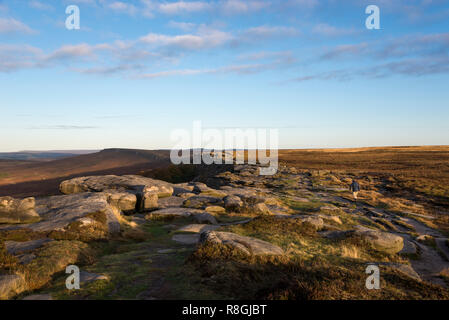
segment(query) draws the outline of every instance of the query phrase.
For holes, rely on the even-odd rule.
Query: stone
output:
[[[215,225],[218,224],[218,223],[215,217],[210,214],[206,212],[202,213],[195,214],[194,216],[193,216],[196,222],[201,223],[199,224],[204,224],[206,223]]]
[[[160,209],[174,207],[180,207],[182,206],[185,199],[181,197],[177,196],[171,196],[169,197],[162,198],[158,200],[159,207]]]
[[[199,234],[177,234],[172,237],[172,240],[182,244],[190,245],[198,243],[200,236]]]
[[[223,199],[226,210],[231,211],[240,211],[243,206],[243,201],[237,196],[229,195],[231,196],[228,196]]]
[[[10,254],[15,255],[21,254],[27,252],[34,250],[40,247],[49,242],[54,241],[51,239],[45,238],[43,239],[33,240],[24,242],[8,241],[4,241],[6,251]]]
[[[29,223],[35,222],[40,220],[40,216],[38,214],[35,210],[35,198],[16,199],[9,197],[0,197],[0,223],[16,224]]]
[[[107,200],[110,205],[114,206],[120,210],[124,212],[132,212],[136,210],[136,208],[137,198],[135,194],[124,192],[116,192],[113,190],[111,191],[106,191],[105,194],[107,194],[108,199]]]
[[[369,229],[364,227],[358,226],[356,230],[353,231],[353,233],[360,236],[365,240],[372,245],[373,249],[390,254],[395,254],[399,252],[403,249],[404,243],[403,238],[392,233]]]
[[[219,206],[209,206],[205,208],[205,211],[211,214],[222,214],[226,212],[226,211],[223,207]]]
[[[201,233],[199,242],[206,244],[210,243],[215,244],[228,245],[248,255],[280,255],[284,254],[283,250],[280,247],[259,239],[243,236],[228,232],[208,231]]]
[[[216,197],[210,196],[205,196],[197,195],[186,199],[183,203],[183,207],[202,209],[208,207],[206,206],[214,205],[218,205],[222,204],[222,203],[221,199]]]
[[[205,183],[198,182],[194,182],[190,184],[193,186],[193,190],[190,190],[194,192],[194,193],[198,193],[209,192],[213,191],[213,189],[208,187]]]
[[[149,211],[157,209],[159,207],[158,202],[159,197],[157,193],[150,191],[152,192],[145,192],[143,193],[139,207],[139,212]]]
[[[8,299],[18,294],[24,290],[25,288],[25,282],[23,278],[21,276],[17,275],[0,275],[0,299]]]
[[[36,210],[43,219],[36,223],[26,226],[35,231],[48,231],[59,230],[63,231],[69,224],[85,217],[90,214],[104,213],[106,217],[106,223],[109,233],[116,233],[120,232],[120,224],[118,218],[120,211],[108,203],[108,195],[104,193],[81,193],[68,195],[54,196],[40,199],[36,201]]]
[[[408,240],[404,240],[404,245],[403,249],[398,253],[402,254],[417,254],[417,247],[413,242]]]
[[[148,178],[136,175],[126,175],[122,176],[108,175],[98,176],[79,177],[64,181],[60,185],[60,191],[65,194],[70,194],[86,192],[100,192],[108,190],[117,190],[123,192],[129,192],[135,194],[149,192],[155,193],[160,197],[172,196],[173,192],[173,187],[171,184],[164,181]]]
[[[251,209],[254,213],[264,215],[272,215],[272,213],[265,203],[257,203],[255,204],[250,206],[250,211]]]
[[[218,229],[221,226],[206,224],[192,224],[184,226],[177,230],[179,232],[199,233],[205,232],[206,231],[210,231]]]
[[[165,208],[167,209],[162,209],[154,211],[151,212],[150,215],[173,216],[184,217],[188,217],[192,215],[203,213],[205,211],[189,208]]]
[[[179,194],[184,193],[190,193],[194,190],[194,186],[187,183],[179,183],[173,185],[174,192],[173,193],[174,196],[179,196]]]
[[[295,216],[295,218],[296,218],[302,222],[304,224],[311,226],[317,230],[319,230],[323,228],[324,226],[324,222],[322,218],[318,216]]]

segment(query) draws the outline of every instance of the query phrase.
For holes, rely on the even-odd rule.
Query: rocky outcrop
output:
[[[42,221],[27,226],[34,231],[50,231],[55,230],[60,231],[64,231],[70,224],[78,221],[80,224],[85,225],[80,219],[90,216],[95,218],[95,223],[104,224],[109,233],[116,233],[120,232],[120,224],[118,218],[120,214],[117,208],[110,205],[108,201],[108,194],[104,193],[92,193],[88,192],[78,194],[55,196],[39,199],[36,203],[36,210],[42,218]]]
[[[64,181],[60,185],[60,191],[65,194],[70,194],[90,192],[102,192],[108,195],[108,199],[109,203],[125,213],[134,211],[141,212],[154,210],[159,208],[158,199],[171,196],[175,189],[180,193],[194,188],[182,188],[178,186],[175,187],[169,183],[162,181],[135,175],[127,175],[121,176],[107,175],[105,176],[98,176],[80,177]]]
[[[35,198],[15,199],[11,197],[0,197],[0,223],[16,224],[25,223],[30,223],[38,221],[40,219],[39,215],[35,211]]]
[[[40,239],[22,242],[10,241],[5,241],[5,248],[8,253],[13,255],[22,254],[26,252],[28,252],[38,248],[49,242],[53,241],[52,239],[44,238],[45,239]]]
[[[209,243],[214,244],[227,245],[232,247],[240,251],[245,254],[250,255],[281,255],[284,253],[281,248],[268,242],[260,240],[255,238],[243,236],[229,232],[207,231],[201,234],[200,238],[200,242],[204,244],[208,244]]]
[[[229,195],[231,196],[228,196],[223,199],[226,210],[233,212],[231,211],[233,211],[237,212],[242,209],[243,205],[243,201],[237,196]]]
[[[221,199],[217,197],[196,195],[196,196],[191,197],[184,201],[183,204],[184,207],[200,209],[203,209],[209,206],[214,205],[220,205],[223,203]]]

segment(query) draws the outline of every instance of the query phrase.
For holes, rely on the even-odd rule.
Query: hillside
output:
[[[82,155],[49,161],[10,161],[6,160],[0,161],[0,195],[28,196],[29,195],[35,196],[53,194],[58,193],[58,186],[61,181],[69,177],[84,175],[101,174],[131,174],[157,167],[166,166],[169,162],[169,152],[160,150],[158,151],[126,149],[107,149],[102,151],[90,154]]]

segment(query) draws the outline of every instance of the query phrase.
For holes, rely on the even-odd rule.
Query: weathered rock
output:
[[[183,203],[184,207],[200,209],[206,208],[207,206],[214,205],[218,205],[222,204],[222,202],[220,198],[209,196],[205,196],[197,195],[193,197],[187,198]]]
[[[223,207],[219,206],[210,206],[205,208],[205,211],[211,214],[222,214],[226,212],[226,211]]]
[[[199,182],[195,182],[191,184],[193,186],[193,190],[191,190],[195,193],[209,192],[213,190],[214,189],[209,188],[206,184]]]
[[[150,215],[171,216],[189,217],[189,216],[197,214],[200,214],[204,212],[203,210],[199,210],[190,208],[165,208],[167,209],[162,209],[151,212]]]
[[[305,224],[309,225],[318,230],[322,229],[324,225],[324,222],[322,218],[317,216],[297,216],[298,219],[304,224]]]
[[[404,245],[402,237],[390,233],[377,230],[374,230],[359,226],[353,233],[360,236],[369,243],[371,244],[374,249],[383,252],[390,254],[394,254],[400,252]]]
[[[246,254],[251,255],[281,255],[284,253],[281,248],[268,242],[259,239],[243,236],[228,232],[208,231],[202,233],[200,237],[200,242],[205,244],[209,243],[216,244],[228,245]]]
[[[417,254],[417,247],[413,242],[408,240],[404,240],[404,246],[402,250],[398,253],[405,254]]]
[[[157,209],[159,207],[158,200],[159,199],[158,194],[152,191],[148,192],[146,192],[137,195],[138,203],[138,211],[141,212],[149,211]]]
[[[23,291],[25,286],[25,282],[23,278],[21,276],[17,275],[0,275],[0,299],[8,299],[19,293]]]
[[[210,231],[215,230],[221,226],[206,224],[191,224],[182,227],[176,231],[182,232],[199,233],[201,233],[206,231]]]
[[[187,183],[179,183],[173,185],[174,192],[173,193],[174,196],[179,196],[179,194],[184,193],[190,193],[194,190],[194,186]]]
[[[39,199],[36,203],[36,209],[42,219],[42,221],[26,226],[35,231],[41,231],[64,230],[69,224],[89,215],[103,213],[106,217],[106,222],[109,233],[115,233],[120,232],[120,224],[118,220],[119,211],[108,203],[108,195],[104,193],[80,193],[69,195],[55,196]]]
[[[218,223],[215,217],[210,214],[206,212],[202,213],[195,214],[194,216],[193,216],[196,222],[200,223],[201,224],[207,223],[215,225],[218,224]]]
[[[137,198],[135,194],[124,192],[106,191],[105,193],[108,197],[108,203],[115,207],[124,212],[132,212],[136,210],[136,208]]]
[[[158,194],[159,197],[171,196],[173,193],[173,189],[172,185],[166,182],[162,181],[135,175],[113,176],[115,175],[106,175],[104,176],[98,176],[80,177],[64,181],[60,185],[60,189],[62,193],[67,194],[86,192],[100,192],[112,189],[122,191],[127,191],[135,194],[139,193],[152,192]]]
[[[250,210],[257,214],[264,215],[271,215],[272,213],[265,203],[257,203],[255,204],[250,206]]]
[[[15,199],[11,197],[0,197],[0,223],[16,224],[23,223],[30,223],[38,221],[40,218],[38,214],[35,210],[35,198]]]
[[[53,241],[52,239],[44,238],[46,239],[41,239],[28,241],[24,242],[9,241],[5,241],[5,246],[6,250],[9,254],[16,255],[31,251],[40,247],[49,242]]]
[[[242,209],[243,205],[243,201],[237,196],[229,195],[231,196],[228,196],[223,199],[226,210],[231,211],[238,211]]]
[[[181,197],[177,196],[172,196],[168,197],[162,198],[158,200],[158,204],[160,209],[174,207],[181,207],[185,201],[186,200]]]

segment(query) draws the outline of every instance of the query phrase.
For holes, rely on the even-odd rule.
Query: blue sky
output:
[[[205,128],[279,128],[280,148],[377,146],[382,145],[436,145],[449,143],[449,1],[445,0],[339,0],[304,0],[128,1],[88,0],[36,1],[0,1],[0,151],[75,149],[99,149],[113,147],[152,149],[171,148],[170,133],[177,128],[191,129],[193,121],[201,120]],[[73,4],[80,8],[81,30],[65,29],[66,7]],[[372,4],[380,8],[381,30],[367,30],[365,7]]]

